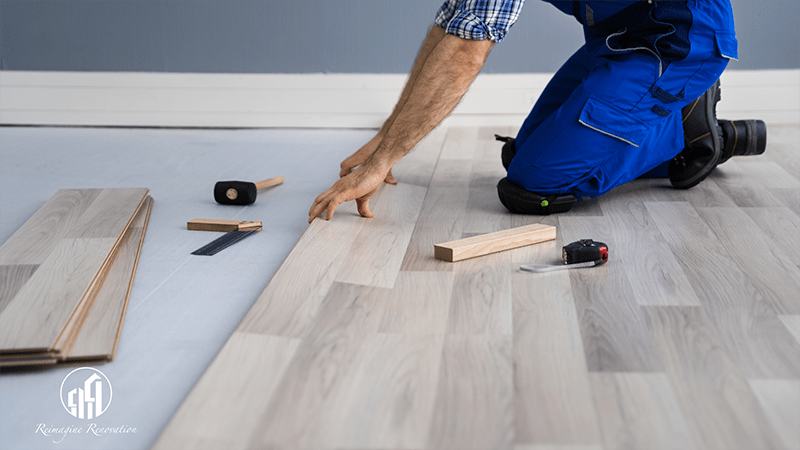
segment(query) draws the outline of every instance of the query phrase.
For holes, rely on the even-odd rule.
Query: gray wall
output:
[[[125,71],[255,73],[404,73],[408,71],[426,30],[442,0],[22,0],[0,0],[0,68],[8,70]],[[504,43],[495,48],[484,71],[491,73],[552,72],[581,44],[582,36],[578,22],[544,2],[528,0],[520,18]],[[799,41],[800,0],[733,0],[740,43],[740,60],[728,67],[738,69],[800,68]]]

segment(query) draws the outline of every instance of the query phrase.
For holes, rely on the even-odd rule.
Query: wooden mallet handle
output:
[[[259,190],[278,185],[282,184],[284,181],[284,176],[277,176],[261,181],[255,183],[256,189]]]

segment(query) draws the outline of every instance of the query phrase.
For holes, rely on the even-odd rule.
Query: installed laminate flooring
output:
[[[493,133],[514,133],[504,128],[444,128],[436,131],[394,169],[399,186],[384,185],[371,203],[375,219],[358,218],[353,204],[342,205],[333,220],[312,223],[162,433],[154,448],[473,449],[800,449],[800,273],[797,244],[800,233],[800,126],[771,126],[765,156],[731,159],[698,187],[685,191],[671,189],[666,179],[639,179],[554,217],[513,216],[497,200],[494,185],[504,174]],[[557,240],[455,263],[434,260],[433,244],[533,223],[557,226]],[[597,268],[536,274],[519,271],[520,263],[558,264],[561,246],[584,237],[606,242],[611,250],[610,263]]]

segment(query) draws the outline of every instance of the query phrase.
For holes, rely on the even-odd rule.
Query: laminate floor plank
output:
[[[500,179],[507,176],[500,157],[502,145],[493,138],[493,129],[479,127],[477,136],[471,145],[474,146],[474,155],[469,180],[469,194],[463,229],[464,235],[461,237],[468,237],[473,235],[505,230],[511,228],[511,215],[499,200],[496,186]]]
[[[43,263],[53,249],[86,211],[100,193],[99,189],[63,189],[58,191],[0,247],[0,265],[14,265],[18,264],[27,265]]]
[[[698,298],[682,269],[643,203],[633,190],[628,193],[618,192],[612,193],[603,198],[602,208],[614,241],[623,244],[611,250],[614,263],[622,264],[629,276],[636,301],[642,305],[700,305]]]
[[[774,207],[783,206],[780,200],[771,194],[770,188],[787,189],[781,182],[777,187],[764,185],[765,181],[754,177],[747,168],[747,164],[739,163],[734,160],[729,160],[724,164],[717,167],[708,178],[720,186],[731,198],[738,207]],[[778,178],[785,180],[792,177],[784,173],[786,175]],[[791,189],[795,189],[794,185],[789,187]],[[767,180],[765,184],[771,184]]]
[[[537,274],[528,273],[517,270],[512,277],[513,315],[513,341],[515,448],[601,448],[601,438],[596,411],[594,407],[580,327],[568,272],[563,271]]]
[[[40,265],[0,265],[0,314],[16,295],[19,291],[28,281]]]
[[[337,392],[355,369],[359,355],[368,338],[377,334],[383,318],[386,303],[380,300],[386,298],[389,289],[334,283],[325,297],[319,312],[309,327],[309,333],[301,342],[264,414],[259,418],[260,428],[248,445],[255,448],[272,447],[308,447],[319,446],[320,440],[330,436],[322,432],[321,423],[326,406],[336,398]]]
[[[512,361],[512,336],[495,334],[489,335],[451,335],[446,336],[444,346],[435,405],[427,448],[463,450],[474,449],[512,449],[515,435],[514,404],[514,373]]]
[[[779,314],[800,314],[800,302],[797,297],[800,292],[800,272],[788,256],[786,248],[773,242],[749,216],[738,208],[699,208],[697,211],[744,273],[758,290],[764,300]]]
[[[658,178],[640,178],[618,187],[609,192],[605,197],[600,197],[601,203],[605,201],[606,196],[629,196],[640,199],[644,202],[686,202],[695,207],[733,207],[737,206],[733,199],[713,178],[709,177],[701,183],[690,189],[683,190],[673,189],[668,179]]]
[[[795,265],[800,265],[800,240],[796,238],[800,235],[800,217],[784,206],[777,208],[741,208],[760,228],[764,235],[771,239],[776,246],[780,247],[787,258]]]
[[[794,336],[798,343],[800,343],[800,315],[780,315],[779,318],[784,325],[790,333]]]
[[[796,344],[780,322],[773,308],[763,300],[759,291],[747,275],[743,273],[733,258],[695,209],[683,202],[645,203],[697,293],[702,304],[729,350],[748,378],[776,379],[792,379],[800,376],[800,360],[794,357]]]
[[[361,228],[369,220],[358,217],[354,202],[340,205],[335,221],[316,220],[311,224],[251,308],[238,327],[236,331],[259,333],[290,337],[302,337],[307,334],[309,325],[316,315],[320,305],[332,284],[344,261],[341,255],[347,255]],[[295,275],[303,274],[302,278]]]
[[[694,441],[699,448],[726,449],[783,448],[780,441],[749,385],[744,374],[729,353],[706,313],[702,307],[658,306],[645,306],[650,329],[681,409]]]
[[[450,127],[436,130],[392,171],[401,184],[382,187],[371,202],[376,219],[359,218],[352,202],[342,205],[332,221],[317,220],[311,224],[162,435],[155,448],[188,447],[200,448],[415,449],[712,449],[791,448],[796,433],[789,426],[800,373],[800,324],[791,293],[800,279],[779,240],[792,237],[799,204],[791,166],[771,180],[763,179],[782,164],[770,157],[729,162],[692,190],[675,190],[666,179],[640,179],[576,206],[570,213],[547,216],[512,215],[498,202],[496,184],[505,174],[494,134],[514,134],[517,128]],[[556,240],[453,263],[433,259],[433,244],[534,223],[556,226]],[[541,273],[521,272],[521,264],[561,264],[561,246],[586,237],[609,243],[610,263],[587,269]],[[242,423],[240,435],[230,435],[235,423]],[[753,252],[752,263],[734,260]],[[731,247],[746,237],[752,244]],[[225,394],[234,385],[229,404]]]
[[[148,201],[142,206],[128,229],[112,262],[108,273],[98,291],[74,341],[68,350],[65,359],[113,359],[115,354],[137,266],[152,205],[152,198],[148,197]]]
[[[800,380],[749,380],[750,385],[771,423],[787,449],[800,449]]]
[[[635,292],[623,265],[609,258],[609,263],[589,269],[573,270],[569,273],[579,320],[589,372],[650,372],[663,370],[662,364],[656,356],[647,330],[645,317],[637,301]],[[564,239],[568,241],[589,238],[593,236],[612,236],[606,218],[559,217]],[[618,246],[614,240],[608,238],[605,242],[609,247],[609,254]]]
[[[427,188],[405,184],[384,185],[381,201],[373,209],[375,217],[370,219],[370,226],[362,228],[335,279],[339,282],[392,288],[401,266],[423,202]]]
[[[191,448],[215,450],[220,449],[247,449],[250,439],[260,428],[260,419],[298,347],[300,339],[239,332],[234,332],[182,405],[153,447],[158,450]]]
[[[455,263],[455,282],[449,311],[448,334],[495,334],[512,335],[512,291],[511,280],[514,269],[511,263],[511,256],[509,252],[502,252],[466,260]]]
[[[461,239],[465,205],[467,201],[469,178],[465,176],[472,168],[471,153],[466,152],[458,153],[460,149],[474,150],[474,145],[466,146],[466,142],[470,139],[469,129],[461,128],[449,128],[442,143],[441,153],[437,161],[414,229],[400,270],[409,271],[431,270],[436,271],[452,271],[454,266],[434,258],[433,246],[440,243]]]
[[[344,374],[329,402],[321,406],[315,432],[316,438],[308,441],[307,448],[425,448],[436,396],[444,334],[397,334],[379,333],[365,338],[355,359],[351,370]]]
[[[668,377],[660,373],[592,373],[590,376],[594,398],[602,431],[604,446],[606,450],[619,449],[663,449],[690,450],[699,448],[692,439],[689,429]]]

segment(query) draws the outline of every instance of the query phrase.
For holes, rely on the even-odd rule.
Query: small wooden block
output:
[[[240,221],[228,220],[206,219],[193,219],[187,223],[187,230],[215,231],[226,232],[235,230],[244,231],[256,228],[262,227],[262,223],[258,221]]]
[[[434,245],[434,255],[436,259],[453,262],[516,248],[556,239],[556,227],[542,224],[533,224],[506,230],[500,231]]]

